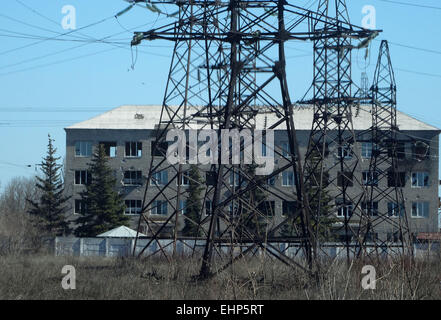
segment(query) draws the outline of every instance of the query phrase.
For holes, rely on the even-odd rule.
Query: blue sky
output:
[[[113,16],[128,5],[123,0],[53,0],[49,1],[9,0],[0,2],[0,96],[0,127],[2,156],[0,160],[0,182],[3,186],[14,176],[30,176],[36,173],[34,165],[40,162],[46,151],[48,132],[54,139],[59,155],[65,156],[65,133],[63,128],[123,104],[161,104],[172,50],[171,44],[166,42],[149,42],[142,45],[133,70],[130,43],[133,30],[143,31],[165,23],[167,19],[143,8],[136,7],[116,20]],[[376,10],[376,28],[385,30],[377,39],[389,39],[398,88],[398,108],[416,118],[441,128],[441,66],[439,62],[441,57],[441,3],[436,0],[407,0],[397,1],[375,0],[347,0],[352,23],[361,25],[363,5],[373,5]],[[305,56],[304,50],[311,53],[312,45],[295,43],[288,45],[288,78],[292,100],[300,99],[309,86],[312,78],[312,56]],[[357,83],[364,68],[372,79],[379,41],[373,41],[370,57],[366,63],[362,58],[364,51],[359,55],[354,54],[353,78]],[[65,36],[59,35],[69,31],[62,28],[62,8],[66,5],[75,6],[77,31]],[[93,42],[89,43],[59,40],[74,40],[86,36],[98,39],[105,38],[113,44]],[[314,2],[304,0],[291,2],[300,5]],[[404,5],[403,2],[420,6]],[[80,29],[91,24],[96,25]],[[171,7],[170,12],[177,10]]]

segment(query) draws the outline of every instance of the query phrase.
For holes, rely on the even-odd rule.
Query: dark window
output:
[[[353,174],[350,172],[339,172],[338,174],[337,183],[339,187],[352,187],[353,185]]]
[[[217,178],[217,175],[215,171],[207,171],[206,174],[206,185],[209,186],[214,186],[216,182]]]
[[[140,200],[125,200],[125,204],[126,208],[125,210],[125,214],[129,215],[136,214],[140,214],[142,210],[142,201]]]
[[[75,199],[74,213],[77,214],[84,213],[86,209],[86,206],[84,201],[80,199]]]
[[[405,157],[405,143],[401,141],[398,141],[395,146],[396,150],[397,158],[400,159],[404,159]],[[391,157],[393,156],[393,146],[392,142],[389,142],[388,151],[388,156]]]
[[[92,178],[91,179],[91,174],[89,171],[85,170],[76,170],[75,173],[75,184],[78,185],[86,185],[90,183]]]
[[[297,208],[297,201],[288,201],[284,200],[282,203],[282,216],[285,216],[292,217],[295,215]]]
[[[116,157],[117,151],[117,143],[115,142],[99,142],[99,144],[101,144],[104,146],[105,152],[108,157]]]
[[[263,214],[266,216],[274,216],[275,214],[275,201],[262,201],[258,206],[258,210]]]
[[[369,215],[372,216],[378,216],[378,202],[376,201],[372,202],[362,202],[361,206],[364,213]]]
[[[142,155],[142,142],[126,142],[125,145],[125,156],[128,157],[141,157]]]
[[[205,203],[205,211],[206,215],[211,215],[213,213],[212,202],[211,200],[206,200]]]
[[[168,147],[168,142],[160,142],[156,144],[155,141],[152,141],[151,144],[151,155],[154,156],[166,156],[166,154]]]
[[[133,171],[129,170],[131,171],[124,171],[124,185],[142,185],[142,171]]]
[[[406,181],[406,173],[404,172],[397,172],[389,170],[387,175],[388,179],[388,187],[405,187]]]

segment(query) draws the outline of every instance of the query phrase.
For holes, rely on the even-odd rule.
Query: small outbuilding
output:
[[[125,226],[121,226],[116,228],[115,228],[108,231],[100,234],[95,237],[119,238],[136,238],[138,232],[134,230]],[[148,237],[144,234],[139,232],[137,237]]]

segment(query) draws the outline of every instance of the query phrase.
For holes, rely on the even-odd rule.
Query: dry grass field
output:
[[[178,258],[171,263],[159,258],[142,261],[130,258],[117,258],[56,257],[48,255],[9,255],[0,257],[0,299],[193,299],[197,300],[210,299],[435,299],[441,299],[441,264],[439,259],[428,261],[417,260],[412,264],[402,261],[385,261],[375,264],[377,279],[375,290],[363,290],[361,284],[363,263],[359,262],[347,266],[344,261],[329,261],[322,266],[318,282],[311,281],[301,272],[269,259],[259,258],[252,258],[238,262],[231,268],[208,280],[202,281],[195,281],[193,276],[197,274],[200,266],[199,262],[186,258]],[[64,276],[61,272],[63,265],[73,265],[76,270],[76,290],[64,290],[61,285],[61,281]]]

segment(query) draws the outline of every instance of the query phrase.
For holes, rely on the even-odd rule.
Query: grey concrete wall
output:
[[[120,257],[132,255],[135,244],[135,239],[121,238],[84,238],[62,237],[56,237],[54,243],[56,256],[83,256]],[[205,242],[200,240],[178,240],[176,247],[178,255],[188,256],[192,254],[194,247],[196,256],[202,254]],[[338,243],[324,243],[318,253],[321,258],[346,258],[346,249]],[[414,244],[414,253],[416,257],[422,258],[440,254],[440,246],[438,241],[431,243],[420,243]],[[272,243],[272,245],[288,256],[300,258],[304,256],[299,245],[286,243]],[[156,241],[153,241],[143,252],[142,256],[161,255],[160,247]],[[392,256],[400,254],[400,247],[389,246],[387,247],[379,248],[381,254],[385,256]],[[173,240],[161,239],[158,242],[166,254],[173,254]],[[148,239],[137,239],[135,254],[138,255],[144,248],[150,240]],[[231,250],[231,246],[226,244],[218,247],[221,252],[227,255]],[[247,245],[233,248],[233,254],[237,255],[247,249]],[[260,249],[256,249],[255,252],[258,255],[265,253]],[[367,250],[374,250],[372,247]]]

